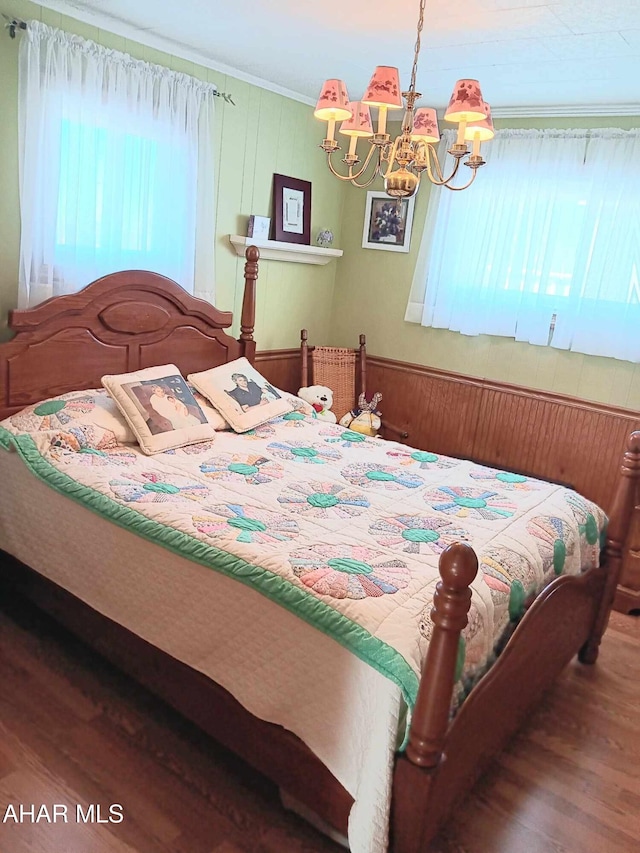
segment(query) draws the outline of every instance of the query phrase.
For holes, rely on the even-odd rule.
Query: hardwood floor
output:
[[[0,811],[4,816],[7,803],[41,805],[67,807],[68,823],[0,821],[0,853],[106,853],[114,850],[165,853],[338,853],[341,849],[281,806],[274,787],[97,656],[29,605],[5,600],[0,607]],[[640,619],[613,613],[598,665],[590,669],[574,663],[564,674],[529,723],[461,807],[432,848],[433,853],[626,853],[640,849]],[[121,803],[125,819],[119,823],[76,823],[77,804],[86,812],[90,804],[100,805],[101,820],[108,821],[110,805]]]

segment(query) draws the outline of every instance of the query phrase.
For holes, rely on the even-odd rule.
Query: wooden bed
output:
[[[640,479],[640,431],[631,434],[622,462],[616,496],[611,508],[604,566],[576,576],[562,576],[551,583],[532,604],[494,666],[474,688],[451,723],[449,714],[460,631],[466,624],[471,595],[469,588],[478,568],[473,550],[464,544],[452,545],[440,557],[441,580],[434,601],[434,628],[422,677],[407,749],[395,761],[390,846],[397,853],[425,851],[431,838],[495,753],[501,749],[569,660],[577,653],[583,663],[594,664],[616,588],[623,549]],[[253,336],[259,251],[253,246],[246,251],[245,288],[239,340],[228,335],[233,316],[188,295],[175,283],[149,272],[120,272],[101,279],[77,294],[52,299],[32,309],[12,312],[10,323],[16,337],[0,346],[0,419],[42,399],[74,390],[99,387],[102,374],[126,372],[157,364],[176,363],[184,375],[243,356],[253,359],[256,350]],[[351,797],[297,736],[248,714],[228,692],[87,606],[5,552],[0,552],[0,576],[243,758],[346,836]]]

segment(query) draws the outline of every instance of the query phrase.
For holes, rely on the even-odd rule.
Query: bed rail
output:
[[[634,431],[629,436],[623,457],[618,481],[611,510],[604,553],[604,561],[608,570],[605,589],[590,637],[579,653],[579,658],[582,663],[593,664],[597,659],[600,643],[608,622],[620,577],[625,546],[628,536],[634,508],[637,502],[640,477],[640,431]]]

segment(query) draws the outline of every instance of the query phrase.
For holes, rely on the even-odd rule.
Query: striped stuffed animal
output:
[[[351,430],[372,437],[376,437],[381,426],[381,414],[377,409],[378,404],[382,398],[382,394],[379,391],[374,394],[370,403],[367,402],[364,392],[362,392],[358,400],[358,406],[342,417],[340,421],[340,425],[347,427]]]

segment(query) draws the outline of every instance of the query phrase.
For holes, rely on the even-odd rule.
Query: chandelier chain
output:
[[[420,9],[417,27],[417,36],[415,46],[414,57],[411,75],[410,86],[410,91],[416,92],[416,80],[418,60],[421,48],[421,34],[424,23],[424,16],[426,0],[420,0]]]

